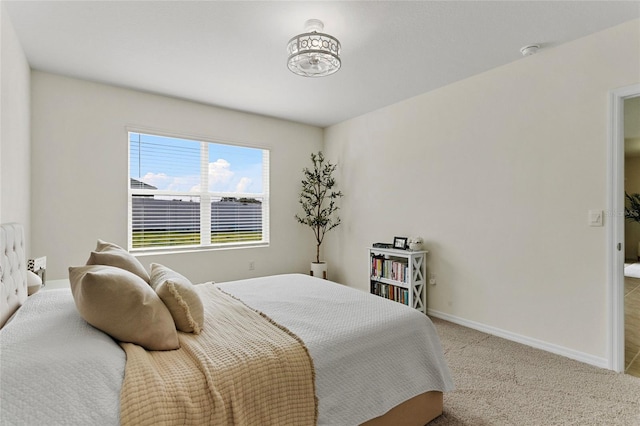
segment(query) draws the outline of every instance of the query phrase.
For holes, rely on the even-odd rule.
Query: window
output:
[[[269,150],[132,132],[129,132],[129,249],[134,250],[216,247],[227,247],[265,245],[269,243]]]

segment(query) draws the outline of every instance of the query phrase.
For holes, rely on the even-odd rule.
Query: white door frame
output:
[[[624,245],[624,207],[625,203],[624,194],[624,99],[640,96],[640,83],[610,91],[609,96],[609,134],[607,186],[608,192],[607,248],[609,313],[609,368],[617,372],[624,372],[625,365],[624,358],[625,354],[624,347],[624,272],[622,266],[625,260]]]

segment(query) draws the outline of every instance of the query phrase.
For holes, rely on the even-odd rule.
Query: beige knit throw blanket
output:
[[[120,397],[121,425],[315,425],[317,421],[317,401],[314,388],[314,368],[307,349],[298,337],[283,327],[210,284],[203,284],[197,286],[205,308],[205,322],[200,335],[178,332],[181,348],[173,351],[148,351],[131,343],[121,343],[127,357],[124,381]]]

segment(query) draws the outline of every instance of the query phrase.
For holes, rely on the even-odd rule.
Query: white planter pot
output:
[[[317,262],[312,262],[311,264],[310,275],[316,277],[324,279],[327,279],[327,263],[325,262],[315,263]]]

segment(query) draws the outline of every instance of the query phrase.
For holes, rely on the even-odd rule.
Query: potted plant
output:
[[[632,194],[631,195],[625,192],[625,197],[627,202],[625,208],[625,218],[633,222],[640,222],[640,194],[636,193]]]
[[[305,167],[303,171],[302,188],[299,200],[304,213],[300,215],[296,213],[295,217],[299,223],[311,227],[316,240],[316,261],[311,263],[311,275],[326,278],[327,274],[327,263],[320,261],[320,248],[326,233],[339,225],[342,220],[335,214],[339,208],[335,200],[343,196],[342,192],[333,190],[336,184],[333,174],[337,166],[325,160],[323,153],[321,152],[311,154],[311,160],[313,165],[311,169]]]

